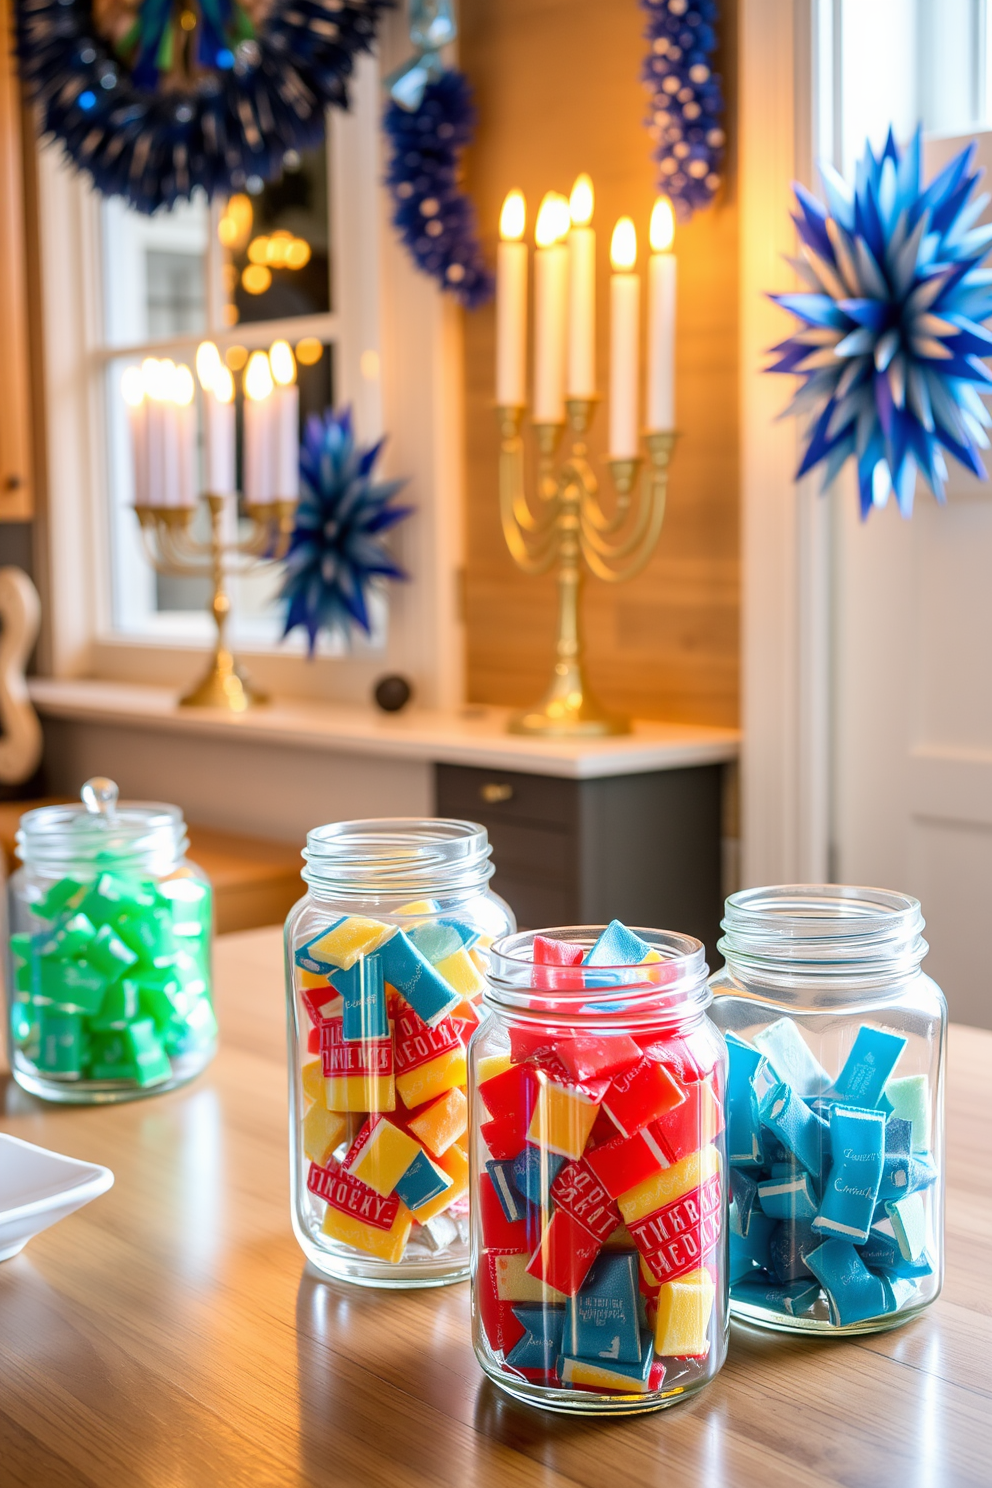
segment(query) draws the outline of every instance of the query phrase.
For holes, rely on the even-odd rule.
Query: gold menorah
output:
[[[212,661],[202,680],[179,701],[182,706],[216,707],[237,713],[268,702],[268,696],[254,686],[229,649],[226,639],[230,605],[227,583],[229,574],[247,572],[285,557],[293,529],[297,502],[286,500],[254,504],[247,507],[251,530],[245,539],[231,539],[225,531],[225,515],[236,497],[206,495],[211,524],[210,540],[202,543],[191,536],[195,507],[136,505],[136,510],[147,560],[159,574],[183,577],[209,577],[212,582],[212,598],[208,607],[216,625],[216,637]]]
[[[622,583],[643,569],[655,548],[664,519],[669,465],[677,434],[673,431],[647,433],[647,464],[641,456],[607,460],[616,498],[612,513],[604,511],[584,440],[597,402],[593,398],[566,400],[566,417],[572,436],[571,452],[555,468],[556,453],[566,425],[562,423],[534,424],[538,456],[537,505],[526,496],[523,407],[500,407],[500,504],[504,536],[515,562],[526,574],[545,574],[558,561],[559,602],[555,668],[551,682],[540,704],[513,717],[508,727],[512,733],[551,736],[592,737],[629,732],[629,720],[609,714],[591,693],[584,677],[580,606],[583,558],[593,575],[609,583]]]

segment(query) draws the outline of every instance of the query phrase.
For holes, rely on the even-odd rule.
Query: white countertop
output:
[[[506,725],[510,710],[472,705],[452,713],[413,708],[391,715],[363,707],[285,699],[238,716],[207,708],[179,708],[172,689],[104,681],[31,678],[28,685],[33,703],[41,716],[229,739],[238,738],[311,750],[502,769],[571,778],[595,778],[725,762],[737,758],[740,736],[737,730],[674,723],[635,722],[632,734],[592,741],[545,740],[507,734]]]

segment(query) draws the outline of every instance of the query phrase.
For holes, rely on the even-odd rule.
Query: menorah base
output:
[[[212,707],[235,713],[245,712],[250,708],[267,704],[269,700],[268,695],[256,688],[229,652],[222,651],[215,655],[207,673],[191,691],[180,698],[180,707]]]
[[[608,713],[589,692],[579,668],[559,666],[551,685],[543,700],[534,707],[511,717],[508,726],[509,733],[536,736],[567,738],[591,738],[630,733],[630,720]]]

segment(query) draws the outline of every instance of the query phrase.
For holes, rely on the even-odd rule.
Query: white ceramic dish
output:
[[[109,1189],[115,1180],[108,1168],[72,1159],[0,1132],[0,1263],[17,1254],[31,1238]]]

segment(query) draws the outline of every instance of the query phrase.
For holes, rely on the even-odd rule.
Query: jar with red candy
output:
[[[563,1412],[626,1413],[657,1409],[687,1398],[714,1377],[725,1359],[727,1341],[725,1096],[726,1052],[722,1035],[710,1019],[704,948],[697,939],[664,931],[628,928],[617,922],[513,934],[491,948],[483,1017],[470,1048],[473,1339],[480,1366],[500,1388],[528,1403]]]

